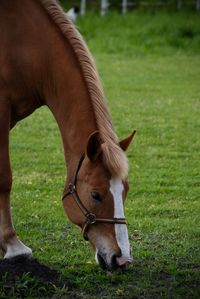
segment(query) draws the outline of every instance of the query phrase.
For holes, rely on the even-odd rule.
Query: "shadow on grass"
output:
[[[193,270],[186,273],[183,269],[174,274],[161,270],[156,267],[148,267],[145,261],[137,261],[131,266],[129,270],[124,273],[106,273],[94,265],[78,265],[66,267],[60,266],[62,270],[62,274],[42,264],[35,259],[29,258],[25,256],[19,256],[9,260],[7,259],[0,261],[0,299],[8,298],[12,299],[17,298],[73,298],[77,299],[96,298],[103,298],[107,299],[114,298],[125,298],[129,299],[150,298],[183,298],[198,298],[198,285],[197,276],[192,274]]]

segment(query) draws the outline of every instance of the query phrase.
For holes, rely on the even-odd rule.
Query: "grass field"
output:
[[[0,298],[90,298],[128,298],[132,299],[163,298],[200,298],[198,287],[200,271],[199,244],[200,148],[200,24],[199,14],[130,14],[123,16],[113,13],[104,19],[94,15],[79,20],[77,25],[84,36],[94,56],[102,79],[117,134],[121,138],[129,134],[133,128],[137,128],[137,137],[128,152],[130,167],[130,190],[126,206],[126,213],[129,224],[130,239],[133,250],[134,262],[127,272],[121,274],[104,272],[95,264],[94,255],[88,244],[82,240],[79,230],[66,219],[61,203],[61,196],[66,173],[64,162],[63,151],[57,126],[47,108],[42,108],[16,126],[11,133],[11,156],[13,167],[14,182],[12,196],[12,207],[15,226],[20,238],[33,249],[34,255],[39,261],[59,271],[61,276],[60,285],[46,284],[27,275],[17,280],[14,288],[10,288],[6,283],[6,277],[0,284]]]

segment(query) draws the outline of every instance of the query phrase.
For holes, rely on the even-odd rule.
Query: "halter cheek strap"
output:
[[[81,167],[82,163],[84,159],[84,155],[82,155],[75,171],[72,180],[73,181],[69,183],[67,191],[63,194],[62,201],[67,197],[71,195],[75,201],[77,205],[85,217],[85,221],[83,225],[82,232],[82,234],[85,240],[88,240],[88,236],[87,232],[88,232],[90,226],[96,223],[100,223],[117,224],[126,224],[126,219],[124,218],[110,218],[112,219],[106,218],[100,218],[96,217],[96,215],[91,212],[85,207],[78,194],[76,189],[77,177],[79,171]]]

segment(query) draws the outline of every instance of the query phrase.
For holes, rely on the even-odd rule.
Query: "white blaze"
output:
[[[110,192],[112,193],[114,201],[114,218],[125,218],[124,213],[124,209],[122,195],[124,188],[123,184],[120,178],[111,178],[110,183]],[[130,246],[128,237],[128,233],[126,224],[115,224],[115,232],[118,245],[121,250],[122,254],[122,257],[130,257]]]

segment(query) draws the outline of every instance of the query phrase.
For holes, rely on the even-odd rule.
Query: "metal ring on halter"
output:
[[[94,225],[95,223],[99,223],[118,224],[126,224],[126,219],[124,218],[113,218],[109,219],[105,218],[97,218],[95,214],[91,213],[84,205],[79,196],[76,189],[77,176],[80,168],[84,159],[84,155],[82,155],[80,159],[74,174],[73,177],[72,182],[69,183],[68,188],[66,192],[64,192],[62,199],[63,200],[70,195],[72,196],[79,208],[81,210],[85,217],[85,221],[82,230],[83,238],[88,241],[88,237],[87,233],[90,225]]]
[[[68,187],[69,193],[72,194],[75,190],[75,184],[74,186],[71,182]]]
[[[87,242],[88,240],[87,232],[89,225],[93,225],[92,224],[96,223],[96,218],[95,214],[91,213],[90,213],[86,216],[86,220],[82,229],[82,233],[83,237]]]

